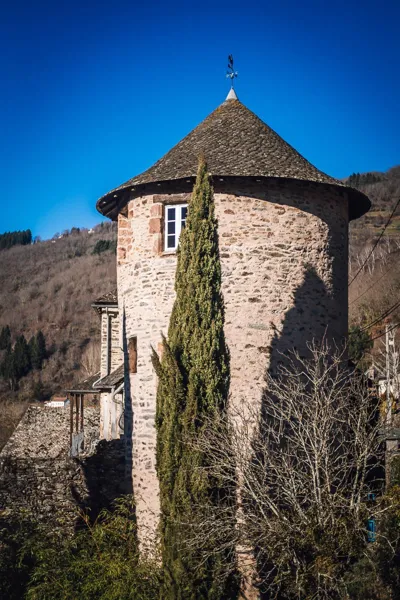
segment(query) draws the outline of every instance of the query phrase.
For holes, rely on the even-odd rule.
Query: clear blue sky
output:
[[[400,5],[399,0],[375,2],[290,0],[275,2],[247,0],[226,2],[131,1],[71,0],[67,2],[15,0],[2,5],[0,29],[0,155],[1,191],[0,231],[31,228],[35,236],[50,237],[56,232],[74,226],[90,226],[102,220],[95,210],[95,202],[102,194],[150,166],[224,100],[230,86],[225,78],[227,55],[232,52],[239,75],[236,87],[239,99],[319,168],[340,179],[355,171],[383,170],[400,163],[400,43],[399,39]]]

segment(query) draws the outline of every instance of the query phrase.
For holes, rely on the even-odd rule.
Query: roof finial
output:
[[[228,57],[228,69],[226,75],[226,77],[230,79],[231,81],[231,88],[226,100],[233,99],[237,99],[236,92],[235,94],[234,87],[234,79],[238,77],[238,72],[234,70],[234,65],[233,56],[231,53]]]

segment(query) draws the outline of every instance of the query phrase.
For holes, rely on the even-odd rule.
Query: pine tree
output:
[[[18,336],[14,347],[13,354],[14,369],[15,375],[17,381],[26,375],[27,375],[31,368],[31,360],[30,356],[29,347],[23,334]]]
[[[2,361],[0,365],[0,374],[5,380],[8,384],[11,390],[15,390],[17,385],[17,379],[15,367],[14,354],[10,343],[7,347]]]
[[[9,326],[8,325],[4,327],[3,327],[0,334],[0,350],[4,350],[8,348],[8,347],[11,342],[11,332]]]
[[[176,297],[170,321],[168,340],[163,341],[164,352],[161,363],[153,352],[153,362],[159,377],[157,396],[157,469],[159,478],[162,515],[161,528],[165,585],[163,600],[216,600],[236,596],[234,582],[222,577],[221,556],[210,559],[200,568],[194,550],[182,552],[179,548],[180,523],[190,522],[194,507],[210,504],[233,503],[234,491],[218,489],[218,483],[206,473],[207,457],[185,442],[201,433],[205,420],[217,418],[225,411],[229,387],[229,355],[224,336],[224,308],[221,290],[221,268],[219,255],[217,221],[214,214],[214,198],[205,161],[201,158],[194,190],[190,201],[186,227],[181,235],[175,283]],[[233,549],[229,550],[227,558],[232,556]]]
[[[37,369],[38,360],[38,356],[37,341],[36,336],[32,336],[29,341],[28,345],[31,363],[31,365],[33,369]]]
[[[39,366],[37,367],[41,370],[43,362],[47,357],[47,353],[45,337],[42,331],[40,329],[36,337],[37,346],[38,358]]]

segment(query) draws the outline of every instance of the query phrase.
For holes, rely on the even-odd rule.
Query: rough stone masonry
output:
[[[347,199],[345,191],[321,190],[313,184],[282,185],[278,182],[259,189],[248,184],[236,193],[215,193],[216,214],[218,219],[223,291],[226,310],[225,333],[231,356],[231,405],[245,406],[252,402],[260,404],[266,370],[281,360],[281,353],[293,347],[304,350],[305,342],[314,338],[321,339],[326,332],[330,339],[342,339],[347,332]],[[123,305],[126,338],[137,337],[137,372],[130,375],[130,390],[133,414],[132,456],[133,460],[133,481],[138,518],[147,533],[155,530],[159,508],[155,460],[156,433],[154,424],[157,380],[150,361],[151,347],[159,348],[162,332],[166,333],[174,299],[174,281],[177,255],[163,254],[163,204],[187,202],[189,198],[184,194],[147,196],[133,199],[128,206],[128,218],[120,215],[118,233],[118,296]]]
[[[162,332],[166,334],[173,303],[176,254],[165,251],[166,206],[187,204],[194,184],[199,155],[205,156],[213,182],[218,222],[223,292],[226,309],[225,333],[231,356],[230,407],[260,406],[267,369],[275,370],[289,349],[296,348],[302,353],[307,352],[307,341],[322,339],[342,341],[347,335],[347,274],[348,222],[369,210],[370,202],[362,193],[319,171],[237,99],[232,90],[227,99],[199,125],[148,170],[126,182],[99,199],[97,207],[102,214],[118,221],[117,273],[119,306],[127,377],[125,377],[125,431],[127,462],[131,461],[139,531],[142,544],[154,541],[159,514],[158,487],[155,464],[156,433],[155,429],[156,377],[151,364],[151,347],[159,349]],[[133,360],[129,348],[135,348]]]

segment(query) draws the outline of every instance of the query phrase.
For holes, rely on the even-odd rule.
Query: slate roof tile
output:
[[[210,172],[213,176],[279,178],[321,183],[346,188],[344,183],[327,175],[315,167],[236,98],[225,101],[201,123],[149,169],[127,181],[98,200],[97,207],[100,212],[108,216],[114,216],[119,207],[118,202],[122,191],[146,184],[179,180],[196,177],[199,155],[204,154]],[[362,205],[362,215],[369,207],[369,201],[362,193],[348,187],[355,201]]]

